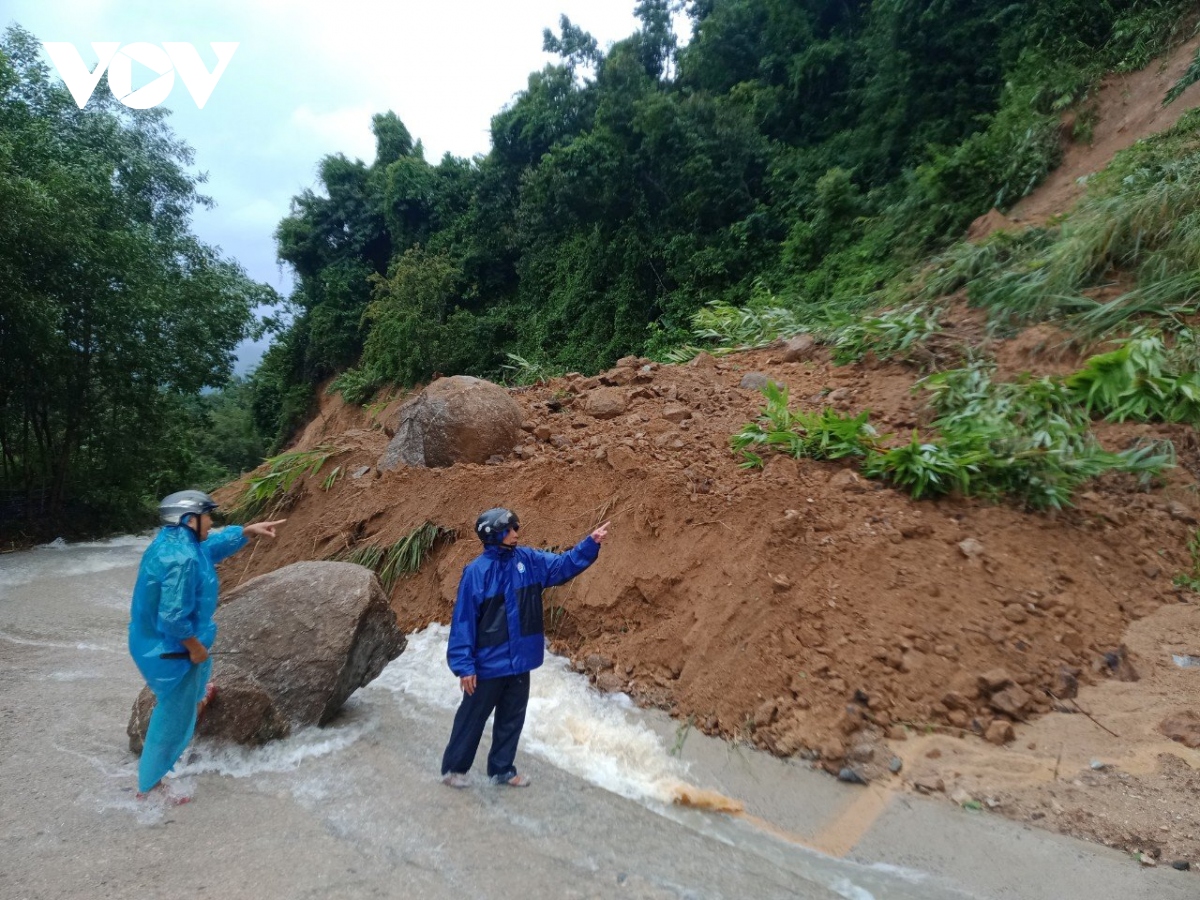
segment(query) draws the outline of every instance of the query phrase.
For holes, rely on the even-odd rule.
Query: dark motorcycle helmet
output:
[[[478,517],[475,527],[476,534],[485,546],[501,544],[506,533],[511,529],[519,529],[520,525],[518,515],[514,512],[505,508],[494,508],[484,512]]]

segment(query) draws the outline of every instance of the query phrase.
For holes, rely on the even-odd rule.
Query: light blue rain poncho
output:
[[[161,659],[161,654],[185,651],[182,641],[193,636],[210,649],[218,630],[213,618],[218,602],[218,578],[214,566],[248,544],[240,525],[213,532],[202,543],[193,530],[183,525],[163,527],[143,555],[133,595],[129,631],[129,647],[133,660],[157,699],[147,732],[139,766],[139,791],[149,791],[170,771],[191,740],[195,728],[198,703],[203,699],[212,668],[211,658],[196,666],[187,659]]]

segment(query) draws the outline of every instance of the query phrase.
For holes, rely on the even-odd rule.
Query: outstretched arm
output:
[[[218,532],[212,532],[200,546],[214,564],[219,563],[247,545],[249,537],[267,537],[272,539],[276,537],[276,527],[284,523],[287,519],[255,523],[244,526],[229,526]]]
[[[555,554],[544,551],[536,551],[545,566],[544,587],[550,587],[562,584],[586,570],[598,557],[600,546],[606,538],[609,523],[605,522],[573,548],[562,554]]]

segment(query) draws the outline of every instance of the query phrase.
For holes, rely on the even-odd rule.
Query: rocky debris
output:
[[[1172,714],[1161,721],[1158,727],[1159,732],[1170,739],[1181,743],[1190,748],[1196,749],[1200,748],[1200,715],[1190,709]]]
[[[811,359],[816,352],[817,344],[810,334],[799,334],[785,341],[783,345],[781,358],[783,362],[799,362]]]
[[[492,455],[507,453],[521,437],[523,414],[520,407],[506,389],[487,381],[469,376],[454,376],[437,380],[401,406],[394,437],[377,463],[379,470],[390,471],[402,465],[429,467],[448,467],[458,463],[483,463]]]
[[[215,617],[219,630],[212,681],[220,690],[197,732],[204,736],[253,745],[282,736],[299,727],[328,724],[354,690],[370,682],[405,648],[406,640],[379,582],[369,569],[346,562],[299,562],[250,580],[227,594]],[[134,705],[128,728],[131,749],[139,753],[155,698],[146,687]]]
[[[848,783],[862,785],[868,784],[868,781],[860,771],[852,767],[842,767],[839,771],[837,776],[838,780]]]
[[[585,413],[594,418],[602,420],[613,419],[625,413],[628,405],[627,394],[619,388],[602,388],[593,391],[588,394],[584,407]]]
[[[351,474],[351,478],[355,479],[359,479],[363,477],[371,471],[371,467],[364,465],[355,468]]]
[[[694,357],[687,365],[693,368],[715,368],[717,364],[716,358],[706,352],[701,352]]]

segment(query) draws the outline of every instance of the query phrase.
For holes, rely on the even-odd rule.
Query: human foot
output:
[[[531,780],[528,776],[516,773],[513,773],[511,776],[495,775],[491,777],[491,783],[497,785],[505,785],[513,787],[527,787],[531,784]]]

